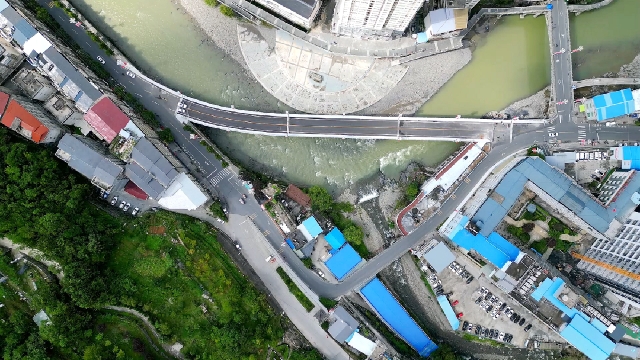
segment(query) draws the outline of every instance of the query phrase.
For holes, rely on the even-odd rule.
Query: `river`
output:
[[[214,103],[248,109],[282,111],[286,108],[249,76],[241,66],[212,44],[180,6],[170,0],[155,0],[152,7],[145,0],[73,0],[74,5],[111,39],[139,68],[171,87],[198,98]],[[218,131],[211,131],[213,139],[236,159],[301,185],[323,184],[342,189],[379,172],[395,178],[412,160],[430,166],[441,161],[457,148],[457,144],[434,142],[400,141],[378,141],[265,137]],[[548,40],[543,18],[509,16],[504,18],[487,34],[474,37],[474,59],[420,109],[419,114],[479,116],[489,111],[498,110],[545,87],[550,81]],[[579,63],[578,72],[582,76],[593,76],[609,71],[617,71],[621,64],[631,61],[638,51],[637,45],[626,48],[622,44],[637,44],[640,40],[640,29],[637,25],[639,7],[633,8],[639,0],[616,0],[614,4],[596,12],[582,14],[573,20],[572,28],[576,33],[573,43],[585,46],[585,51],[573,59]],[[605,61],[603,55],[591,55],[597,46],[615,53],[615,61]],[[592,22],[600,25],[588,28]]]

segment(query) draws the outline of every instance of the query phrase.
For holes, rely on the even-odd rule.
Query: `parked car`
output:
[[[493,338],[496,339],[497,339],[499,335],[499,331],[496,329],[494,329]]]
[[[121,209],[125,212],[129,210],[127,209],[129,209],[131,205],[130,203],[126,203],[123,209]]]
[[[466,284],[470,284],[474,279],[474,278],[475,277],[471,276],[467,279]]]
[[[500,306],[500,310],[503,311],[504,311],[507,306],[506,302],[503,302]]]
[[[241,246],[237,241],[233,241],[233,243],[234,247],[238,250],[242,250]]]
[[[475,333],[476,335],[480,335],[482,331],[482,328],[479,324],[476,328]]]
[[[474,329],[473,328],[474,325],[470,323],[467,328],[467,331],[470,332]]]
[[[548,134],[550,138],[557,137],[558,135],[558,133],[550,133]]]
[[[480,304],[483,298],[481,297],[480,297],[476,299],[475,302],[476,304]]]
[[[505,334],[504,332],[500,332],[499,337],[498,335],[498,340],[502,341],[504,338]]]
[[[325,274],[320,270],[318,270],[320,269],[316,270],[316,272],[321,278],[325,278]]]
[[[105,60],[100,56],[97,56],[97,60],[103,65],[105,64]]]
[[[519,321],[519,326],[522,326],[526,321],[526,319],[525,318],[521,318]]]
[[[116,205],[117,201],[118,201],[118,197],[116,196],[111,200],[110,204],[113,205],[111,206]]]
[[[134,216],[137,215],[140,209],[137,207],[132,211],[132,215]]]
[[[136,77],[136,76],[133,72],[129,71],[127,71],[126,74],[128,76],[135,79]]]
[[[124,201],[122,201],[119,206],[120,210],[121,209],[126,205],[126,202]]]
[[[527,332],[531,329],[532,325],[533,324],[528,324],[524,329],[525,332]]]
[[[488,313],[493,309],[493,305],[489,305],[486,310],[487,314]]]

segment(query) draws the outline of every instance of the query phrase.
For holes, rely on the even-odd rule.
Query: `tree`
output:
[[[353,224],[351,224],[343,230],[343,234],[344,234],[346,240],[350,243],[355,245],[359,245],[363,243],[362,242],[364,238],[364,234],[362,229],[357,226]]]
[[[411,182],[407,187],[405,194],[408,199],[412,199],[416,197],[418,195],[419,191],[419,184],[415,182]]]
[[[160,140],[166,143],[171,143],[175,141],[175,139],[170,129],[168,128],[166,128],[158,132],[158,135]]]
[[[526,223],[522,226],[522,230],[526,232],[527,233],[531,233],[535,227],[535,224],[531,223]]]
[[[433,360],[455,360],[459,359],[458,355],[453,350],[450,345],[446,344],[440,344],[437,350],[430,354],[429,358]]]
[[[331,210],[333,205],[333,199],[331,195],[325,188],[318,186],[313,186],[306,190],[311,199],[313,209],[319,211],[323,212],[327,212]]]
[[[551,248],[555,247],[557,244],[557,240],[554,238],[548,238],[546,239],[547,245],[550,249]]]

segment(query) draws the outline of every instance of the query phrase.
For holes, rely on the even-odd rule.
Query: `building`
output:
[[[435,271],[437,273],[439,273],[455,260],[455,256],[443,242],[437,242],[437,244],[423,255],[423,257]]]
[[[150,197],[157,200],[161,198],[161,194],[169,187],[171,183],[179,174],[178,172],[160,152],[145,138],[141,138],[134,147],[132,152],[130,161],[126,166],[125,171],[125,175],[143,191]]]
[[[331,255],[331,256],[325,263],[326,266],[335,277],[339,281],[343,280],[346,276],[362,262],[364,261],[352,247],[348,243],[339,250]]]
[[[459,9],[445,8],[441,8],[428,13],[424,20],[425,25],[425,29],[428,39],[450,33],[459,30],[466,29],[468,20],[468,9],[464,8]]]
[[[53,86],[49,80],[45,78],[36,71],[25,68],[22,68],[12,79],[12,81],[28,98],[45,102],[55,95],[57,89]]]
[[[105,148],[101,146],[97,143],[87,138],[70,134],[66,134],[60,141],[56,152],[56,156],[67,163],[69,166],[90,180],[92,184],[105,191],[110,191],[114,186],[118,186],[121,181],[123,186],[126,179],[122,176],[123,170],[123,163],[119,160],[107,153]]]
[[[45,111],[38,105],[30,102],[24,98],[16,96],[10,96],[4,92],[0,92],[0,112],[2,112],[2,118],[1,123],[26,138],[31,140],[36,143],[43,144],[56,142],[62,135],[63,131],[61,127],[47,115]]]
[[[207,197],[193,181],[184,173],[180,173],[167,189],[163,192],[162,196],[158,201],[161,206],[167,209],[195,210],[202,205],[205,204],[208,199]]]
[[[305,208],[309,208],[311,205],[311,198],[299,188],[292,184],[289,184],[284,194],[289,198]]]
[[[117,107],[111,99],[105,96],[93,105],[84,116],[84,120],[92,127],[97,135],[108,143],[110,143],[126,128],[137,128],[131,121],[128,116],[123,113],[118,106]],[[136,134],[142,136],[141,130],[137,130]]]
[[[11,44],[4,39],[0,37],[0,83],[2,83],[21,65],[25,58],[22,54],[16,51]]]
[[[455,331],[460,327],[460,323],[452,306],[447,297],[443,295],[437,296],[437,300],[451,327]]]
[[[337,0],[334,11],[332,23],[332,32],[338,34],[350,36],[367,38],[372,37],[389,38],[394,35],[398,35],[403,33],[413,18],[420,7],[424,5],[424,0]]]
[[[598,190],[600,191],[598,198],[603,204],[607,205],[611,202],[616,199],[619,193],[626,185],[631,177],[635,174],[636,170],[632,170],[628,171],[615,171],[610,174],[606,180],[604,184],[602,184]]]
[[[320,8],[321,4],[321,0],[257,0],[255,1],[268,9],[282,16],[290,21],[307,29],[310,29],[315,18]]]
[[[331,231],[324,236],[325,239],[327,243],[328,243],[332,250],[339,250],[346,242],[346,240],[344,236],[340,230],[336,227],[334,227]]]
[[[345,342],[357,329],[359,325],[358,321],[351,316],[342,306],[337,306],[330,314],[330,325],[327,331],[335,340],[341,343]]]
[[[473,163],[478,159],[484,155],[482,148],[485,144],[469,143],[443,168],[421,186],[421,189],[424,194],[429,194],[437,188],[441,188],[445,192],[449,191],[456,182],[460,181],[463,174],[473,168]]]
[[[640,170],[640,146],[620,146],[609,148],[612,152],[611,160],[621,160],[621,169],[625,170],[629,169]]]
[[[92,129],[84,119],[83,114],[76,109],[73,102],[59,94],[54,95],[56,96],[51,97],[48,101],[44,103],[43,107],[51,113],[55,117],[57,121],[65,125],[73,126],[78,128],[82,134],[86,136]]]
[[[98,88],[93,84],[75,68],[71,64],[71,63],[54,48],[51,46],[44,51],[38,54],[33,52],[30,58],[30,62],[35,63],[52,81],[57,88],[64,94],[75,102],[77,108],[85,114],[96,100],[97,101],[102,95]]]
[[[612,92],[605,94],[596,96],[584,102],[584,111],[588,120],[604,121],[632,113],[636,110],[635,103],[631,89],[623,89],[623,90]]]
[[[300,224],[297,228],[303,235],[308,242],[314,239],[323,232],[323,231],[316,219],[312,216],[307,219]]]

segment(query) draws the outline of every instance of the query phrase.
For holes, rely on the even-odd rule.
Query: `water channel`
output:
[[[286,108],[243,71],[241,66],[212,44],[180,6],[170,0],[155,0],[152,7],[145,0],[73,0],[74,5],[113,40],[123,52],[143,70],[169,86],[185,93],[213,103],[247,109],[282,111]],[[216,142],[240,160],[246,162],[255,161],[255,165],[299,184],[329,184],[340,189],[380,171],[394,178],[413,160],[429,166],[438,163],[456,148],[456,144],[433,142],[278,138],[212,131]],[[481,115],[492,110],[498,110],[545,87],[549,82],[549,56],[544,18],[508,16],[503,18],[487,35],[476,36],[473,60],[419,110],[419,114],[440,115]],[[573,58],[578,66],[576,76],[589,77],[620,69],[620,65],[630,62],[639,50],[640,36],[638,0],[615,0],[614,4],[592,13],[585,13],[572,20],[573,43],[585,46],[585,52]],[[593,49],[609,52],[605,57]]]

